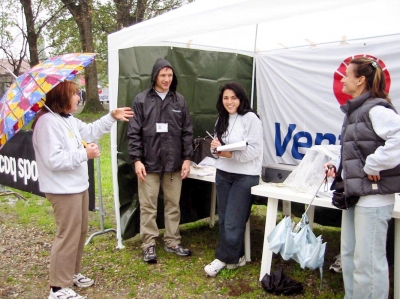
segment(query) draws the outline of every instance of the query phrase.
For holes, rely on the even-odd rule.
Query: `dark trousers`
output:
[[[238,263],[240,257],[244,255],[244,236],[246,223],[250,215],[252,203],[251,187],[259,184],[259,176],[255,175],[248,175],[238,174],[217,170],[216,175],[216,184],[219,224],[219,241],[216,252],[216,258],[228,264],[234,264]]]

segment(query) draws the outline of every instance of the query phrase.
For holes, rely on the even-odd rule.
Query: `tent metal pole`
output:
[[[255,35],[254,48],[253,63],[252,78],[251,95],[251,108],[253,108],[254,102],[254,95],[255,77],[255,61],[256,47],[257,43],[258,29],[258,24],[256,24],[256,30]]]
[[[103,209],[102,192],[101,178],[100,163],[100,157],[96,157],[97,172],[98,190],[99,204],[98,211],[99,209],[100,221],[100,231],[96,232],[91,235],[90,235],[85,244],[85,246],[90,243],[90,242],[94,236],[104,234],[110,232],[118,233],[117,232],[116,230],[112,228],[108,229],[104,229],[104,217],[106,213]]]
[[[121,228],[120,206],[119,195],[118,172],[118,163],[117,128],[117,122],[112,127],[110,133],[111,158],[112,172],[112,176],[114,195],[114,206],[116,223],[117,235],[117,249],[122,249],[126,247],[123,244]],[[108,50],[108,58],[109,82],[111,83],[115,83],[115,86],[118,86],[119,62],[119,54],[118,50]],[[118,107],[116,99],[118,98],[118,87],[114,88],[114,84],[109,84],[109,93],[110,97],[109,106],[109,112]]]

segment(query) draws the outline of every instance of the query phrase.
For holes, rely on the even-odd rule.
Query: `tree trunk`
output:
[[[116,7],[116,12],[117,30],[142,22],[144,19],[145,12],[148,7],[148,0],[136,0],[136,6],[135,10],[133,14],[131,13],[132,9],[135,5],[134,0],[113,0]]]
[[[116,12],[117,32],[127,26],[128,20],[130,13],[130,9],[132,5],[132,1],[128,1],[114,0],[114,2],[116,6]]]
[[[25,17],[26,21],[27,33],[27,41],[29,46],[30,66],[34,66],[39,63],[39,57],[37,44],[38,40],[38,35],[35,30],[35,21],[32,10],[32,1],[30,0],[20,0],[20,2],[23,7]]]
[[[128,25],[128,26],[142,22],[144,19],[145,12],[147,8],[148,1],[146,0],[138,0],[135,12],[133,18],[130,19],[130,23],[126,25]]]
[[[72,15],[77,24],[80,36],[82,48],[83,52],[94,52],[94,47],[92,31],[92,0],[81,0],[77,6],[74,1],[66,0],[62,0]],[[90,65],[86,67],[85,72],[86,103],[82,113],[92,113],[103,112],[104,108],[99,100],[98,91],[98,84],[96,63],[94,60]]]

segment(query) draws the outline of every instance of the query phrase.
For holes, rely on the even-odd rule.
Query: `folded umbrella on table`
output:
[[[293,222],[290,216],[283,218],[267,237],[269,244],[269,249],[275,253],[281,253],[280,254],[284,260],[294,259],[303,269],[306,268],[314,269],[319,268],[321,276],[321,286],[323,272],[322,267],[324,262],[324,258],[326,246],[326,242],[322,244],[322,237],[320,236],[316,237],[312,231],[308,224],[308,218],[306,214],[321,186],[326,180],[326,174],[324,179],[313,196],[309,206],[298,223]]]
[[[275,253],[280,253],[283,259],[286,260],[293,259],[300,264],[302,268],[306,268],[314,269],[322,267],[324,260],[324,258],[326,243],[322,243],[322,237],[320,236],[316,237],[307,223],[309,222],[306,214],[303,214],[300,222],[301,229],[297,233],[294,229],[295,224],[288,215],[278,224],[268,237],[269,245],[270,245],[269,249]]]
[[[68,80],[72,80],[88,65],[94,60],[96,53],[70,53],[48,59],[40,63],[18,77],[3,96],[0,101],[0,149],[4,146],[6,142],[14,136],[21,128],[29,123],[40,109],[45,105],[45,99],[46,93],[63,81]]]

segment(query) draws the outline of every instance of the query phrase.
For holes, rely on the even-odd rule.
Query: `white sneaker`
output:
[[[226,264],[223,262],[217,259],[216,259],[208,265],[204,267],[204,269],[207,275],[213,277],[217,275],[222,269],[226,267]]]
[[[246,265],[246,261],[245,256],[241,256],[243,257],[240,257],[239,262],[236,264],[228,264],[227,263],[226,268],[231,270],[234,269],[238,269],[236,268],[244,266]]]
[[[50,291],[50,293],[48,299],[83,299],[87,298],[79,295],[74,291],[70,288],[63,288],[56,292],[53,292],[51,288]]]
[[[74,274],[73,279],[73,284],[79,287],[89,287],[93,285],[94,284],[94,280],[86,277],[80,273],[76,274]]]

